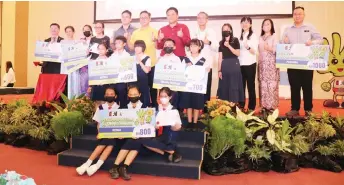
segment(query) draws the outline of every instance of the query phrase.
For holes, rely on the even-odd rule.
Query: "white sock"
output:
[[[89,159],[86,161],[86,162],[76,169],[76,170],[79,175],[83,175],[86,171],[91,165],[93,161]]]
[[[98,160],[96,164],[95,164],[98,168],[99,169],[104,163],[104,161],[102,160]]]
[[[87,167],[91,166],[91,165],[93,161],[89,159],[88,159],[85,164]]]
[[[99,160],[98,159],[97,163],[87,168],[87,173],[90,177],[91,176],[101,167],[104,162],[105,161]]]

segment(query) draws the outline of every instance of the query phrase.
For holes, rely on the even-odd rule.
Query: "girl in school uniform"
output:
[[[90,39],[90,50],[94,44],[105,44],[108,49],[110,46],[110,38],[108,36],[104,35],[104,31],[105,27],[104,23],[100,22],[96,22],[94,29],[95,28],[96,35]],[[89,54],[91,55],[91,59],[96,59],[99,55],[99,54],[92,52]],[[110,55],[110,52],[109,53]]]
[[[177,142],[178,132],[181,128],[181,124],[183,123],[177,123],[176,122],[174,126],[159,126],[159,123],[156,124],[157,133],[155,138],[146,138],[140,139],[141,144],[145,147],[144,148],[162,155],[166,156],[169,162],[179,163],[182,159],[182,156],[176,152]],[[170,104],[170,101],[172,97],[172,92],[168,87],[164,87],[159,90],[159,97],[160,103],[157,108],[158,113],[159,111],[178,110]]]
[[[122,147],[114,163],[114,167],[109,171],[112,179],[117,179],[121,177],[125,180],[130,180],[132,176],[128,175],[127,170],[130,164],[133,162],[139,151],[142,146],[139,140],[141,139],[128,139]],[[142,108],[146,108],[147,106],[143,104],[140,100],[141,92],[140,94],[139,87],[136,85],[129,85],[128,90],[128,98],[130,102],[130,103],[120,108],[127,109],[131,109],[138,110]],[[124,164],[125,165],[121,166],[120,165],[124,160]]]
[[[137,80],[136,84],[137,84],[140,90],[142,95],[141,94],[140,100],[144,105],[150,106],[150,89],[148,83],[148,73],[150,72],[151,68],[151,61],[150,57],[144,54],[145,48],[146,50],[146,45],[144,41],[142,40],[136,40],[134,44],[136,62],[137,64]]]
[[[76,170],[79,175],[83,175],[86,171],[89,176],[91,176],[100,168],[111,153],[114,145],[116,144],[116,139],[98,139],[98,145],[93,152],[87,161],[79,167]],[[95,114],[93,118],[97,123],[97,127],[99,130],[100,116],[100,110],[109,110],[109,111],[118,109],[119,105],[115,102],[116,96],[115,90],[111,88],[107,88],[105,92],[105,94],[104,98],[106,102],[98,107]],[[91,165],[94,160],[99,157],[98,162],[92,165]]]
[[[196,129],[196,125],[198,121],[199,113],[204,107],[204,101],[201,101],[204,99],[204,95],[199,93],[183,92],[179,106],[184,109],[187,109],[188,124],[188,128],[192,129]],[[203,66],[207,67],[208,73],[210,69],[210,68],[204,65],[206,61],[205,59],[200,53],[204,46],[203,41],[196,39],[192,39],[190,42],[190,46],[189,46],[191,54],[190,56],[184,59],[185,63],[189,66],[195,65],[199,66]]]
[[[102,101],[104,101],[104,96],[103,96],[105,92],[106,86],[104,85],[95,85],[90,87],[91,95],[91,99],[96,102],[96,107],[98,107],[101,103],[102,105]],[[108,48],[107,44],[105,44],[103,43],[98,45],[98,51],[99,55],[97,59],[95,60],[105,59],[109,58],[107,56]]]

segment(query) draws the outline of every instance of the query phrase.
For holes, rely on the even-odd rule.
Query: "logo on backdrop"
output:
[[[329,80],[325,82],[322,82],[321,87],[324,91],[329,92],[332,90],[333,94],[333,99],[331,100],[325,100],[323,104],[325,106],[323,107],[340,108],[344,108],[344,50],[343,52],[344,47],[341,46],[341,37],[339,33],[333,31],[332,36],[332,46],[331,51],[329,57],[328,66],[328,70],[326,71],[316,71],[321,74],[332,73],[333,77]],[[329,45],[329,40],[326,38],[324,38],[324,43],[325,45]],[[341,102],[340,100],[341,97]]]

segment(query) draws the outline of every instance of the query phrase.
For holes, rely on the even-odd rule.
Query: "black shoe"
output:
[[[119,170],[118,166],[114,167],[109,170],[110,175],[112,179],[118,179],[120,175],[119,174]]]
[[[185,129],[187,131],[192,131],[190,130],[194,129],[194,124],[192,123],[188,123]]]
[[[119,169],[119,173],[121,177],[125,180],[130,180],[131,178],[131,177],[127,172],[127,168],[123,166],[124,167],[120,167]]]
[[[312,111],[311,110],[309,111],[305,111],[305,115],[306,117],[310,117],[312,115]]]
[[[176,152],[174,152],[174,153],[169,155],[169,158],[168,158],[170,162],[178,163],[179,162],[182,160],[182,156],[180,155]]]

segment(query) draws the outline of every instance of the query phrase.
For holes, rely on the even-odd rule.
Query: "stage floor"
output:
[[[313,107],[314,105],[313,111],[320,114],[324,110],[332,114],[333,116],[342,115],[344,116],[344,108],[336,108],[338,109],[331,108],[327,108],[323,107],[323,104],[324,100],[323,100],[315,99],[317,100],[313,100]],[[0,100],[4,101],[6,103],[18,99],[26,99],[30,103],[33,97],[33,94],[24,94],[22,95],[0,95]],[[291,104],[290,100],[282,99],[280,99],[279,109],[281,117],[282,116],[284,116],[286,112],[287,112],[290,110]],[[303,115],[304,115],[303,106],[302,104],[301,107],[300,114]],[[257,105],[259,105],[259,99],[257,99]],[[258,112],[259,111],[259,107],[255,110]]]
[[[4,152],[0,152],[0,173],[2,173],[6,170],[14,170],[19,173],[31,177],[36,181],[37,185],[93,185],[142,185],[146,184],[153,185],[176,185],[176,184],[191,185],[264,185],[342,185],[344,181],[344,172],[340,173],[335,173],[313,169],[301,169],[297,172],[288,174],[284,174],[273,172],[263,173],[253,172],[249,172],[241,174],[237,174],[221,176],[212,176],[202,173],[201,180],[191,180],[150,176],[140,175],[132,175],[132,180],[127,182],[120,179],[116,180],[112,180],[107,172],[103,171],[99,171],[91,177],[85,176],[80,177],[75,173],[75,168],[71,167],[58,166],[56,163],[56,156],[47,155],[46,152],[30,150],[23,148],[15,148],[11,146],[0,144],[0,151],[6,151]]]

